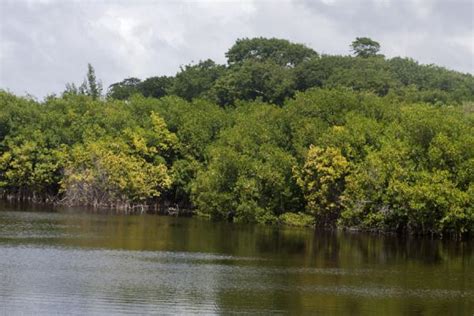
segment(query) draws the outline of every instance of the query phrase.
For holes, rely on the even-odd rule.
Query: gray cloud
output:
[[[218,1],[156,1],[146,0],[132,1],[14,0],[0,0],[0,87],[18,94],[30,93],[41,98],[49,93],[62,91],[66,82],[82,82],[88,62],[92,63],[105,86],[130,76],[144,78],[155,75],[175,74],[180,65],[208,58],[225,63],[224,53],[237,38],[258,36],[279,37],[306,44],[320,52],[335,54],[349,54],[349,43],[357,36],[369,36],[381,43],[383,53],[388,56],[410,56],[424,63],[434,63],[464,72],[474,73],[474,3],[470,0],[370,0],[354,1],[344,0]]]

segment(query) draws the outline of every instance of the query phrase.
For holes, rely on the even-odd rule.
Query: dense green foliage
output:
[[[277,223],[342,227],[421,234],[470,234],[474,228],[474,80],[472,76],[433,66],[423,66],[412,60],[400,58],[387,59],[375,53],[357,57],[319,55],[307,47],[282,40],[257,38],[240,40],[227,52],[228,66],[218,65],[210,60],[183,67],[176,77],[130,78],[111,86],[107,98],[95,96],[93,70],[89,68],[89,83],[84,91],[69,87],[61,97],[51,96],[39,102],[0,91],[0,189],[4,195],[28,199],[48,199],[72,205],[129,207],[166,201],[196,208],[198,212],[216,219],[227,219],[239,222]],[[356,43],[362,51],[374,43]]]
[[[176,95],[188,100],[199,97],[215,102],[220,105],[232,105],[238,100],[254,100],[259,97],[264,101],[279,105],[283,104],[285,99],[293,97],[296,92],[315,87],[345,87],[358,91],[370,91],[382,96],[392,93],[404,100],[444,104],[460,103],[474,98],[474,77],[469,74],[463,74],[433,65],[421,65],[412,59],[396,57],[389,59],[378,53],[380,49],[380,43],[364,37],[352,41],[351,48],[355,56],[320,55],[304,45],[291,43],[285,40],[258,38],[238,40],[226,53],[228,65],[219,65],[211,60],[205,60],[193,65],[186,65],[173,77],[153,77],[142,81],[136,78],[129,78],[110,86],[108,96],[117,99],[126,99],[137,92],[145,96],[160,97],[167,95]]]

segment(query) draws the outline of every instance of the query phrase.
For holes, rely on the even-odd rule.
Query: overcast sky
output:
[[[381,43],[381,52],[387,56],[409,56],[423,63],[433,63],[464,72],[474,73],[474,0],[335,0],[199,1],[104,0],[100,1],[46,0],[0,0],[0,87],[22,95],[27,92],[40,98],[47,94],[61,92],[67,82],[82,82],[89,62],[95,67],[97,76],[106,86],[131,76],[142,78],[158,75],[174,75],[181,65],[209,58],[225,64],[225,52],[237,38],[262,36],[283,38],[308,45],[320,53],[337,54],[348,54],[351,41],[358,36],[368,36]]]

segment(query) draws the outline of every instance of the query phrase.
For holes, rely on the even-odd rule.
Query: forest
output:
[[[351,55],[323,55],[304,45],[274,38],[240,38],[226,53],[227,63],[222,65],[208,59],[181,67],[175,76],[158,76],[144,79],[128,78],[113,84],[104,92],[91,64],[82,85],[68,84],[61,94],[48,96],[41,101],[0,90],[0,193],[4,199],[67,205],[114,208],[125,211],[165,204],[193,210],[198,215],[241,223],[308,226],[439,236],[472,236],[474,228],[474,76],[433,65],[423,65],[412,59],[399,57],[387,58],[380,53],[380,43],[365,37],[356,39],[350,44]]]

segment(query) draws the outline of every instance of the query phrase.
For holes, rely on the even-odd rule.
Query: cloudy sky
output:
[[[237,38],[262,36],[283,38],[308,45],[320,53],[349,54],[349,43],[357,36],[367,36],[381,42],[381,52],[387,56],[410,56],[423,63],[433,63],[464,72],[474,73],[474,0],[464,0],[267,0],[215,1],[88,0],[0,0],[0,87],[22,95],[29,93],[40,98],[50,93],[63,91],[66,82],[82,82],[89,62],[95,67],[97,76],[105,86],[131,76],[142,78],[157,75],[174,75],[181,65],[209,58],[221,63],[225,62],[225,52]]]

